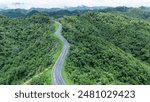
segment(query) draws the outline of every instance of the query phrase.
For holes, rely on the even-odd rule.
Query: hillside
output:
[[[44,14],[38,14],[30,17],[23,18],[19,18],[13,19],[15,18],[9,18],[2,16],[0,16],[0,84],[21,84],[25,82],[27,80],[31,78],[35,75],[40,73],[47,68],[54,64],[55,60],[54,61],[55,54],[60,47],[60,43],[59,43],[58,39],[55,38],[53,34],[55,32],[55,28],[54,23],[51,18]],[[36,82],[36,84],[41,83],[39,84],[43,84],[42,79],[38,82]],[[47,78],[49,84],[50,82],[50,76],[48,80]],[[51,72],[47,74],[49,76]]]
[[[82,14],[77,16],[70,16],[63,17],[62,21],[63,27],[63,34],[68,41],[71,45],[69,54],[66,62],[64,71],[66,72],[68,79],[72,81],[74,85],[75,84],[134,84],[150,84],[150,32],[149,34],[150,28],[150,23],[147,21],[131,18],[126,16],[122,16],[118,14],[102,13],[89,13]]]
[[[63,48],[63,43],[55,36],[54,32],[58,26],[53,20],[59,19],[61,21],[63,29],[62,34],[67,39],[70,44],[70,48],[68,56],[65,62],[62,74],[67,84],[134,84],[150,84],[150,21],[150,12],[148,12],[149,8],[144,7],[136,8],[121,7],[111,8],[112,7],[107,8],[95,7],[89,8],[84,6],[82,7],[69,8],[61,9],[57,8],[49,9],[37,8],[33,8],[28,10],[20,9],[12,9],[4,10],[0,11],[0,14],[6,15],[4,16],[0,15],[0,84],[50,84],[51,78],[52,68]],[[39,12],[43,12],[42,14]]]
[[[6,9],[0,10],[0,14],[5,16],[14,18],[21,17],[26,17],[31,16],[37,13],[46,13],[51,17],[59,18],[64,16],[67,15],[65,16],[77,15],[81,14],[85,12],[91,11],[92,12],[97,12],[110,13],[114,13],[121,14],[136,18],[150,20],[150,14],[149,10],[150,8],[146,7],[142,7],[136,8],[120,6],[121,7],[103,7],[99,6],[91,7],[81,6],[77,6],[77,7],[55,8],[48,9],[42,8],[32,8],[27,10],[25,9]]]

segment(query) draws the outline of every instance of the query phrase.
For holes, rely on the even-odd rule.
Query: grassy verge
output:
[[[67,74],[65,70],[66,61],[64,61],[62,71],[61,69],[61,74],[65,82],[65,84],[70,85],[74,85],[73,81],[69,79]]]
[[[51,69],[52,66],[43,72],[41,73],[43,74],[39,74],[36,78],[35,76],[29,83],[26,84],[33,85],[47,85],[51,84],[51,76],[50,78],[51,74],[52,68]]]
[[[25,84],[30,85],[47,85],[51,84],[51,77],[53,65],[54,65],[56,61],[60,54],[63,47],[63,42],[62,44],[61,40],[59,40],[55,34],[56,33],[52,34],[52,38],[56,41],[56,45],[54,49],[53,48],[53,53],[50,54],[53,55],[53,59],[52,63],[53,63],[50,67],[46,69],[42,72],[37,75],[36,75],[25,83]],[[58,26],[58,25],[55,23],[54,25],[57,30]]]

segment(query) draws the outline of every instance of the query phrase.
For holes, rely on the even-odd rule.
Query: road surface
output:
[[[59,26],[55,33],[60,40],[61,40],[63,44],[63,48],[61,53],[54,65],[53,67],[52,74],[52,84],[55,85],[65,85],[65,83],[61,75],[61,70],[63,66],[63,63],[68,52],[69,48],[69,44],[67,40],[61,35],[62,27],[62,26],[59,22],[55,21],[55,24],[56,22]]]

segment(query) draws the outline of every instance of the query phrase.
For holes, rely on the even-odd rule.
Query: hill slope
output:
[[[40,73],[42,71],[47,68],[51,65],[54,64],[53,58],[55,53],[56,53],[59,46],[60,45],[55,37],[52,35],[55,31],[54,23],[51,18],[50,18],[46,15],[37,14],[27,18],[20,18],[14,19],[1,16],[0,17],[0,84],[21,84],[36,74]]]
[[[70,52],[66,61],[65,70],[69,79],[73,81],[74,84],[150,84],[150,33],[149,35],[150,27],[150,23],[145,21],[135,19],[125,16],[121,16],[116,14],[104,13],[86,13],[81,15],[68,17],[64,17],[62,21],[63,27],[63,34],[71,45]]]

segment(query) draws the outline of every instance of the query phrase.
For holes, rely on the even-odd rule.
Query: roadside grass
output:
[[[51,84],[51,76],[50,78],[51,74],[52,68],[51,69],[52,66],[46,70],[41,74],[40,74],[36,77],[35,77],[28,83],[26,84],[31,85],[47,85]]]
[[[63,64],[63,66],[61,72],[62,78],[64,79],[65,83],[65,84],[70,85],[74,85],[74,82],[68,78],[67,72],[65,71],[66,59]]]
[[[62,50],[63,46],[63,44],[59,38],[56,38],[58,37],[54,34],[56,33],[54,33],[51,35],[54,40],[56,41],[56,45],[54,49],[53,47],[53,51],[51,53],[52,57],[53,55],[53,59],[52,63],[53,63],[50,67],[46,69],[42,72],[36,75],[24,83],[26,85],[48,85],[52,84],[51,81],[52,69],[54,65]],[[56,30],[58,27],[58,26],[56,23],[54,25]]]

